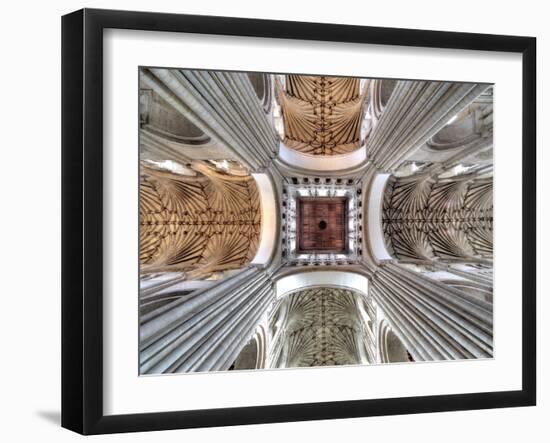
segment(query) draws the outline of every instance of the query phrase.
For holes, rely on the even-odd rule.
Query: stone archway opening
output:
[[[380,323],[379,335],[380,351],[382,363],[390,363],[407,362],[411,361],[411,356],[403,342],[401,340],[387,323],[384,321]]]

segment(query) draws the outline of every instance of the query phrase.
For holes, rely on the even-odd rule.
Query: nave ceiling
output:
[[[273,316],[270,320],[271,333],[278,338],[279,347],[273,349],[271,367],[290,367],[329,366],[353,364],[360,364],[363,351],[359,349],[362,345],[360,337],[363,333],[362,321],[358,314],[357,303],[361,302],[361,295],[349,290],[336,288],[320,287],[296,292],[286,296],[277,303],[273,310]]]
[[[157,169],[146,164],[141,165],[140,198],[140,259],[143,272],[178,271],[189,273],[190,278],[206,277],[214,273],[242,267],[251,261],[258,247],[261,223],[260,201],[256,184],[251,176],[237,176],[223,173],[204,163],[195,162],[190,165],[195,175],[185,176]]]
[[[343,154],[358,149],[361,144],[361,129],[365,96],[360,90],[360,80],[356,78],[344,78],[320,76],[310,76],[288,75],[285,79],[285,90],[279,85],[279,98],[283,114],[285,129],[284,142],[287,146],[304,153],[315,155],[332,155]]]

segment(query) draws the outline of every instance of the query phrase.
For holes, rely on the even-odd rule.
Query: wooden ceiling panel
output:
[[[347,198],[335,198],[321,197],[319,198],[302,198],[298,199],[297,204],[298,215],[297,222],[297,234],[298,252],[307,252],[346,253],[347,249]]]

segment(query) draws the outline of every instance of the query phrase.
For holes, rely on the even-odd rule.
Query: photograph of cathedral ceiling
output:
[[[139,370],[141,375],[402,363],[444,361],[493,358],[493,88],[491,84],[247,72],[236,72],[144,67],[139,70],[139,187],[140,279],[139,302]]]

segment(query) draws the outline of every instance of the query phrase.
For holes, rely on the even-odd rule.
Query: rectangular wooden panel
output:
[[[329,197],[317,197],[315,198],[299,198],[297,202],[297,236],[298,252],[305,252],[347,253],[347,205],[348,199],[344,197],[339,198]]]

